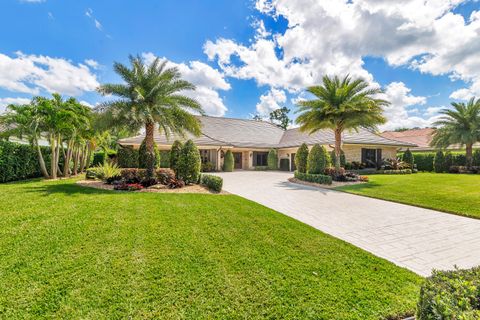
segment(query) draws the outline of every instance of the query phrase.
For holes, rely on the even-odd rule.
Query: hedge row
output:
[[[328,185],[332,184],[332,177],[327,175],[321,174],[316,174],[302,173],[298,171],[295,171],[294,176],[296,178],[300,180],[314,183],[323,184],[328,184]]]
[[[123,147],[118,150],[117,155],[117,162],[119,167],[124,168],[132,168],[139,167],[139,150],[127,147]],[[170,151],[161,151],[156,154],[160,159],[160,168],[170,168]],[[158,162],[158,157],[157,160]]]
[[[223,184],[223,180],[221,177],[207,174],[201,174],[200,180],[200,184],[204,185],[205,186],[209,189],[216,192],[220,192],[222,189]]]
[[[430,172],[434,171],[434,161],[436,153],[434,152],[426,152],[424,153],[413,153],[414,161],[418,170],[421,171],[426,171]],[[465,153],[447,152],[446,151],[445,156],[452,160],[447,164],[450,166],[466,166],[466,160]],[[476,162],[475,157],[473,162]]]

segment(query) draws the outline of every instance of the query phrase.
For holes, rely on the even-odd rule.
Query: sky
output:
[[[114,62],[128,63],[128,55],[141,55],[147,62],[157,57],[168,60],[170,65],[179,69],[183,77],[197,86],[196,92],[188,93],[197,99],[209,115],[251,119],[256,113],[266,118],[271,110],[284,106],[291,109],[290,117],[295,118],[296,101],[312,98],[304,90],[309,86],[320,84],[323,75],[362,77],[373,86],[384,89],[383,97],[392,103],[384,110],[388,122],[379,129],[386,130],[407,127],[430,127],[439,116],[439,111],[449,107],[451,101],[463,101],[480,94],[480,2],[476,0],[191,0],[101,0],[1,0],[0,6],[0,112],[4,111],[6,105],[27,103],[34,96],[57,92],[67,97],[72,96],[92,107],[106,99],[95,92],[99,84],[121,81],[112,68]]]

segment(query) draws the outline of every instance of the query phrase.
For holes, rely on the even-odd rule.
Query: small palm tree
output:
[[[176,133],[183,135],[186,131],[196,135],[200,135],[200,124],[198,120],[191,112],[203,114],[203,109],[197,101],[183,94],[188,91],[196,90],[194,85],[182,79],[177,68],[166,68],[166,62],[156,58],[150,65],[146,65],[143,59],[139,56],[135,57],[129,56],[131,68],[120,63],[114,63],[114,71],[121,76],[125,83],[119,84],[103,84],[97,90],[104,95],[116,95],[119,99],[102,104],[98,110],[108,113],[117,125],[125,125],[138,131],[141,127],[145,127],[145,142],[148,156],[147,167],[147,174],[149,178],[153,177],[155,156],[154,151],[154,132],[156,124],[164,134]]]
[[[466,147],[466,154],[467,166],[471,166],[473,157],[473,144],[480,141],[480,99],[475,100],[475,96],[466,103],[451,103],[454,109],[444,109],[440,112],[444,116],[434,123],[435,126],[439,126],[440,128],[436,130],[430,145],[438,148],[445,148],[453,144],[459,144]]]
[[[383,107],[389,105],[388,101],[374,97],[382,92],[381,89],[373,88],[369,88],[369,84],[364,79],[352,79],[348,75],[341,79],[336,76],[332,77],[324,76],[322,85],[310,87],[306,90],[317,98],[298,102],[299,107],[296,113],[300,113],[296,120],[299,125],[301,130],[310,134],[323,129],[329,129],[333,130],[335,139],[335,165],[337,172],[340,170],[340,163],[342,140],[342,134],[345,130],[362,128],[375,129],[377,125],[385,123],[386,119],[383,115]]]

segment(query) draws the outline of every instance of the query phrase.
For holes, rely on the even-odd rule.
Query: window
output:
[[[205,163],[210,161],[209,156],[209,150],[202,149],[200,150],[199,150],[202,164],[203,163]]]
[[[268,162],[267,161],[268,156],[268,152],[254,152],[253,155],[253,166],[267,166]]]
[[[381,149],[371,149],[363,148],[361,149],[362,155],[362,163],[364,163],[367,167],[372,168],[379,166],[379,162],[381,161]]]

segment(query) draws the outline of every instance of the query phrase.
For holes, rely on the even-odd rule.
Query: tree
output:
[[[411,169],[415,168],[414,167],[414,158],[412,152],[411,152],[408,147],[407,149],[404,153],[402,157],[402,161],[408,164]]]
[[[272,148],[269,151],[267,159],[268,169],[273,170],[277,170],[278,168],[278,155],[276,150]]]
[[[146,174],[148,179],[154,177],[155,158],[154,147],[154,131],[156,126],[166,136],[175,133],[183,136],[187,131],[195,135],[200,135],[200,124],[198,120],[191,112],[203,114],[203,110],[200,104],[183,93],[195,90],[195,86],[187,81],[181,79],[181,74],[177,68],[166,68],[166,62],[156,58],[150,65],[146,65],[143,58],[130,56],[130,67],[117,62],[114,65],[114,70],[124,80],[125,84],[103,84],[97,89],[102,95],[116,95],[119,99],[102,104],[98,110],[111,114],[112,118],[116,120],[117,124],[122,124],[138,130],[143,126],[145,130],[145,140],[148,158]]]
[[[430,145],[439,148],[445,148],[453,144],[459,144],[466,147],[466,165],[471,167],[473,158],[473,145],[480,140],[480,99],[471,98],[466,104],[462,103],[452,102],[453,110],[449,109],[443,109],[440,113],[444,115],[439,120],[435,122],[435,126],[441,126],[436,130]]]
[[[301,114],[297,117],[296,121],[300,126],[301,131],[312,133],[324,129],[329,129],[333,131],[335,142],[335,166],[338,173],[341,166],[340,159],[342,143],[342,133],[346,130],[352,129],[357,130],[360,128],[375,129],[378,124],[386,123],[386,119],[383,115],[383,106],[389,105],[389,102],[375,97],[383,91],[377,88],[369,88],[369,84],[364,79],[353,79],[346,75],[343,79],[336,77],[323,76],[323,85],[309,87],[307,91],[315,96],[317,99],[300,101],[298,104],[299,107],[297,112]]]
[[[177,172],[178,170],[178,160],[180,156],[183,145],[182,144],[179,140],[175,140],[171,148],[170,153],[170,167],[176,174],[178,178]]]
[[[283,107],[270,112],[269,118],[270,116],[270,121],[278,126],[284,130],[286,130],[288,127],[292,122],[287,114],[291,111],[287,107]]]
[[[434,171],[437,173],[441,173],[445,171],[445,159],[444,154],[440,149],[436,154],[434,160]]]
[[[224,159],[223,171],[228,172],[232,172],[234,168],[234,160],[233,153],[230,151],[232,150],[227,150],[225,154]]]
[[[324,174],[325,170],[327,166],[328,154],[325,148],[325,147],[318,145],[320,144],[315,144],[310,151],[308,155],[307,164],[307,172],[310,174]]]
[[[181,150],[180,156],[178,160],[178,172],[177,174],[178,178],[183,180],[186,184],[195,183],[198,181],[200,173],[201,165],[201,161],[200,154],[198,149],[192,140],[188,140],[183,146]]]
[[[296,170],[301,173],[306,173],[307,169],[307,158],[308,160],[309,151],[308,147],[304,142],[299,148],[296,153],[295,156],[295,160]]]

